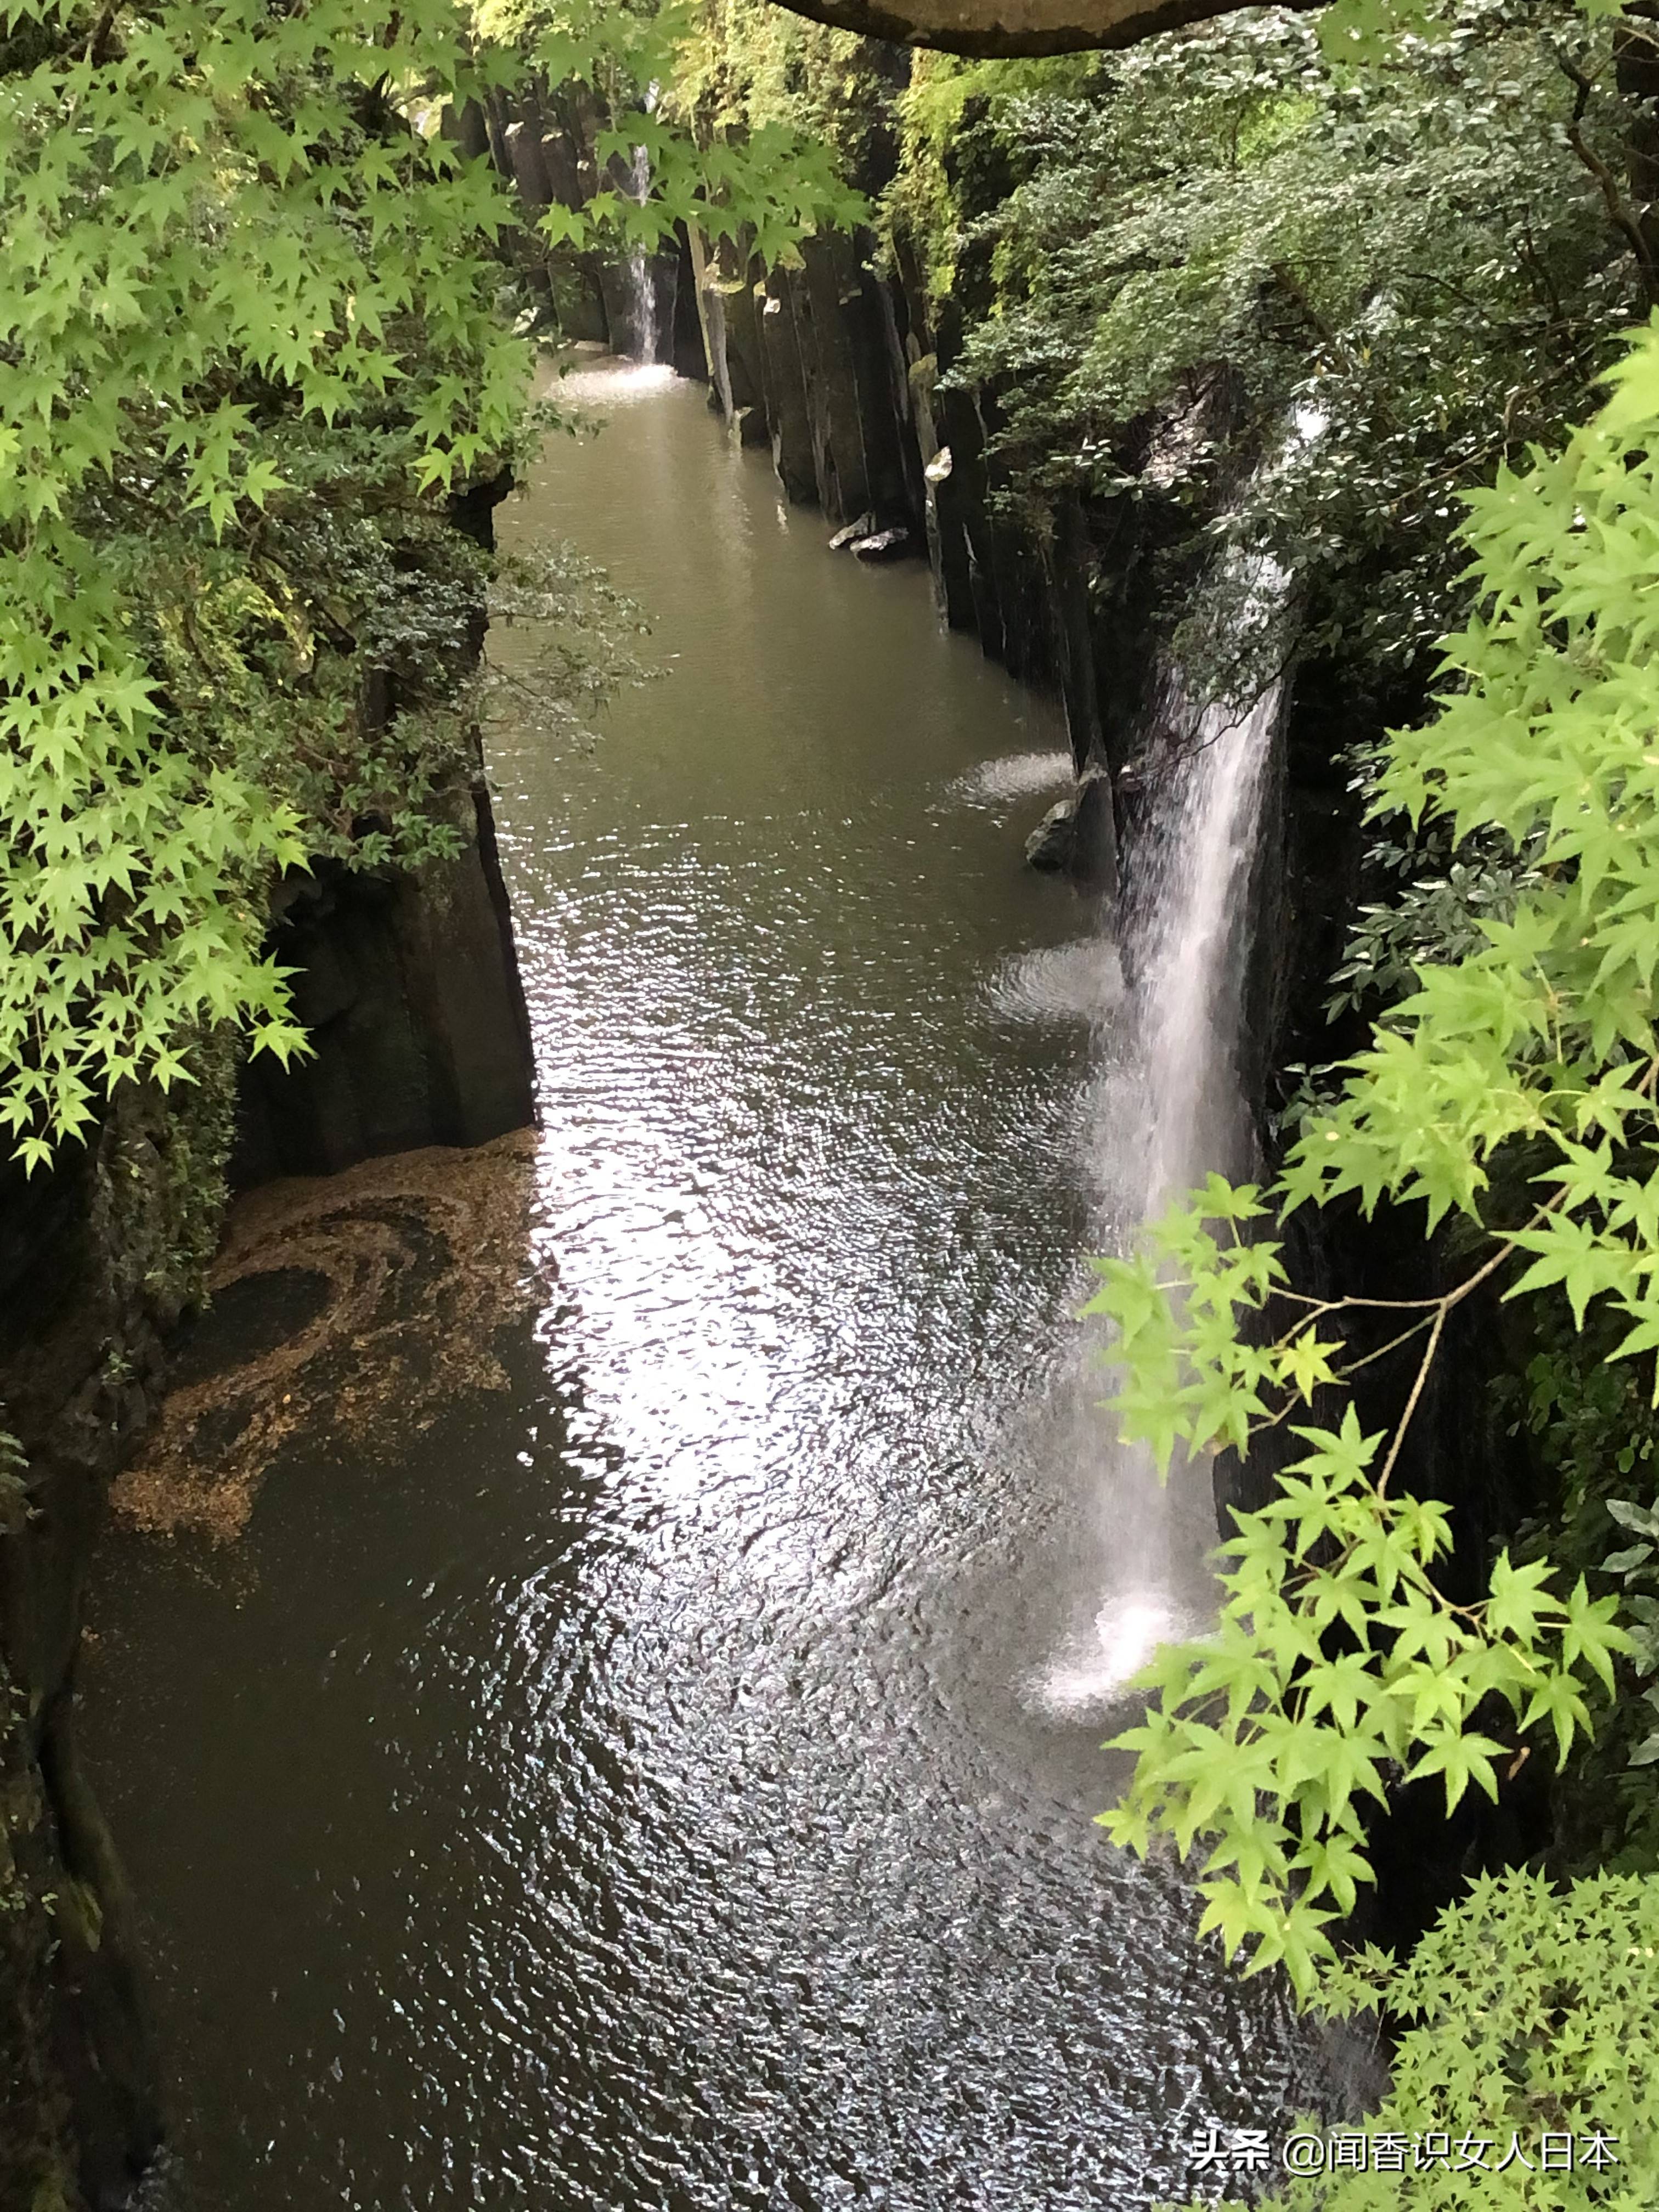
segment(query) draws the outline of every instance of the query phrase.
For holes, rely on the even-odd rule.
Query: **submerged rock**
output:
[[[864,562],[880,563],[904,557],[911,551],[910,532],[903,527],[893,527],[864,537],[854,544],[851,549],[855,558]]]

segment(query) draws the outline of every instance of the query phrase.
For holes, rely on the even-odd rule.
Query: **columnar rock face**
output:
[[[775,467],[787,496],[798,502],[822,503],[824,488],[819,477],[820,452],[814,439],[806,367],[799,345],[791,287],[786,272],[774,269],[757,289],[762,356],[762,399],[770,437]]]
[[[456,856],[415,873],[352,872],[332,863],[286,877],[271,902],[270,951],[292,974],[290,988],[313,1051],[284,1068],[262,1056],[242,1068],[232,1178],[243,1188],[286,1174],[334,1173],[368,1157],[436,1145],[476,1146],[532,1121],[533,1052],[479,744],[475,736],[471,776],[432,802],[455,831]],[[504,475],[477,483],[451,499],[451,524],[487,552],[494,547],[493,510],[511,487]],[[486,617],[481,604],[471,615],[471,652],[483,652]]]
[[[366,876],[330,867],[290,878],[279,892],[271,942],[279,960],[299,971],[293,985],[297,1012],[314,1045],[314,1057],[284,1068],[262,1058],[245,1071],[234,1179],[246,1186],[285,1174],[331,1173],[368,1157],[434,1144],[474,1146],[526,1124],[532,1117],[531,1047],[487,793],[481,781],[447,802],[464,844],[455,860],[429,866],[417,876]]]

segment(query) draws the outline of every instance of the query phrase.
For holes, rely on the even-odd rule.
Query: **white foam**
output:
[[[951,796],[967,803],[985,805],[1000,805],[1047,792],[1070,788],[1075,775],[1071,754],[1064,749],[1056,749],[1003,756],[985,763],[961,778],[951,787]]]

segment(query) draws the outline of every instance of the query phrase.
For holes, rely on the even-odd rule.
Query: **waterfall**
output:
[[[1184,713],[1178,679],[1166,691],[1182,732],[1147,836],[1128,920],[1145,1097],[1145,1157],[1139,1176],[1142,1218],[1153,1214],[1213,1170],[1235,1174],[1246,1167],[1248,1114],[1237,1069],[1241,1008],[1248,950],[1247,888],[1258,841],[1265,773],[1279,717],[1283,684],[1273,677],[1247,702],[1214,702],[1195,714]],[[1253,600],[1263,609],[1283,599],[1283,573],[1264,564],[1251,582]]]
[[[642,246],[633,252],[627,264],[631,298],[634,338],[631,357],[641,366],[653,366],[657,358],[657,315],[655,290],[650,261]],[[642,144],[633,149],[630,172],[633,198],[642,207],[650,195],[651,171],[647,149]],[[654,110],[660,88],[653,82],[647,88],[643,105],[647,114]]]
[[[1130,1231],[1216,1170],[1235,1176],[1249,1168],[1248,1109],[1240,1078],[1238,1048],[1249,946],[1248,890],[1259,839],[1264,780],[1281,708],[1290,577],[1267,553],[1231,551],[1223,556],[1201,593],[1197,615],[1212,651],[1224,636],[1232,672],[1229,695],[1194,709],[1182,668],[1168,665],[1154,715],[1164,732],[1151,763],[1156,798],[1136,853],[1135,884],[1123,925],[1128,967],[1135,976],[1143,1143],[1135,1185],[1121,1194],[1134,1203]],[[1269,482],[1323,434],[1325,416],[1304,402],[1294,407],[1279,442],[1258,465],[1257,482]]]
[[[1258,671],[1235,682],[1237,697],[1195,705],[1180,669],[1168,667],[1150,721],[1146,817],[1133,843],[1132,878],[1115,941],[1098,943],[1095,959],[1128,978],[1095,1029],[1099,1058],[1088,1104],[1086,1145],[1093,1182],[1096,1249],[1127,1249],[1142,1224],[1214,1170],[1235,1176],[1249,1168],[1249,1115],[1239,1067],[1242,1007],[1249,947],[1248,906],[1272,750],[1282,704],[1283,682],[1260,665],[1278,657],[1288,580],[1274,562],[1224,558],[1209,586],[1212,614],[1237,629],[1243,659]],[[1164,1638],[1202,1632],[1214,1609],[1208,1556],[1217,1539],[1210,1463],[1176,1462],[1162,1483],[1146,1449],[1119,1443],[1101,1401],[1101,1370],[1093,1363],[1075,1382],[1069,1419],[1083,1470],[1097,1488],[1102,1562],[1089,1602],[1093,1616],[1041,1681],[1043,1702],[1066,1709],[1099,1708]]]

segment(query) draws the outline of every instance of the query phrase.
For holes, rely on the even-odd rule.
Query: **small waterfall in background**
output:
[[[1235,680],[1238,697],[1195,706],[1179,670],[1170,666],[1149,724],[1146,796],[1115,938],[1095,941],[1096,972],[1111,969],[1109,1011],[1095,1022],[1099,1059],[1088,1103],[1085,1139],[1096,1250],[1129,1251],[1142,1224],[1215,1170],[1237,1177],[1250,1168],[1250,1119],[1239,1067],[1240,1024],[1249,943],[1249,897],[1284,685],[1264,665],[1278,659],[1288,580],[1273,562],[1259,558],[1222,562],[1211,586],[1212,618],[1235,628],[1259,674]],[[1110,1377],[1088,1348],[1067,1415],[1080,1468],[1097,1483],[1101,1575],[1098,1607],[1037,1686],[1044,1703],[1064,1711],[1102,1710],[1161,1640],[1204,1632],[1213,1615],[1215,1585],[1206,1560],[1218,1539],[1210,1462],[1176,1462],[1161,1483],[1147,1450],[1119,1443],[1103,1405]]]

